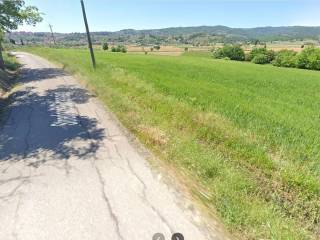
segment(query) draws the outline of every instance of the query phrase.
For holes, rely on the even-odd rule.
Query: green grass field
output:
[[[26,50],[62,64],[65,69],[82,77],[106,105],[115,113],[125,126],[129,129],[158,156],[169,165],[192,180],[194,185],[190,184],[190,189],[207,207],[208,211],[216,212],[230,232],[237,237],[245,239],[317,239],[320,234],[320,101],[320,72],[264,66],[230,61],[214,60],[202,54],[187,53],[179,57],[140,55],[97,52],[96,56],[98,64],[96,72],[92,70],[88,53],[83,50],[39,48],[31,48]],[[206,198],[196,190],[200,187],[206,190]]]

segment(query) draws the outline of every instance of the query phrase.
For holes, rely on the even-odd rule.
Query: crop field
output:
[[[96,55],[98,65],[96,71],[91,70],[90,58],[87,51],[74,49],[30,48],[26,50],[63,65],[66,70],[79,76],[117,116],[124,125],[131,131],[166,164],[188,181],[188,186],[195,197],[204,204],[207,211],[217,215],[232,234],[241,239],[317,239],[320,235],[320,93],[320,72],[296,69],[279,68],[267,65],[262,66],[248,63],[218,60],[211,59],[209,54],[188,52],[178,56],[164,56],[114,53],[98,51]]]
[[[147,46],[129,45],[125,45],[126,49],[127,49],[128,53],[133,54],[147,54],[145,53],[152,55],[175,56],[179,56],[185,53],[185,47],[183,46],[163,45],[162,44],[160,50],[155,50],[153,46]],[[186,52],[201,53],[205,53],[210,54],[211,50],[214,47],[212,46],[196,47],[192,46],[188,46],[188,51]],[[102,49],[101,48],[101,46],[97,45],[94,47],[98,50]],[[223,45],[216,45],[221,47]],[[116,47],[116,44],[112,46]]]

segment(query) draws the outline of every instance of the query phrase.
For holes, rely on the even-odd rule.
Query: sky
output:
[[[155,29],[169,27],[198,26],[207,25],[207,26],[222,25],[233,27],[242,27],[247,28],[251,27],[272,26],[292,26],[296,25],[305,26],[320,26],[320,0],[229,0],[225,1],[219,0],[119,0],[115,1],[109,0],[84,0],[86,8],[90,29],[92,31],[115,31],[123,29]],[[81,9],[80,0],[25,0],[26,4],[37,6],[43,14],[44,21],[35,27],[29,26],[23,26],[18,29],[21,31],[45,32],[49,31],[48,23],[52,24],[55,32],[85,32]]]

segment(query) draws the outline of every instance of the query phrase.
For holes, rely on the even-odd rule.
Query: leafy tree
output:
[[[253,39],[253,44],[256,46],[260,44],[260,40],[256,39],[254,41]]]
[[[161,47],[160,45],[155,45],[153,48],[159,51]]]
[[[304,48],[304,50],[298,55],[297,60],[297,67],[300,68],[316,70],[320,70],[320,49],[316,48],[312,46],[310,47],[311,46]]]
[[[253,59],[250,61],[256,64],[265,64],[269,63],[269,61],[267,55],[263,54],[260,53],[260,54],[255,55]]]
[[[282,50],[277,53],[277,54],[274,61],[273,60],[273,65],[281,67],[296,67],[296,64],[297,54],[295,51],[291,50]]]
[[[119,52],[126,53],[127,53],[127,49],[124,45],[122,46],[121,47],[121,51]]]
[[[108,43],[105,42],[104,44],[103,42],[102,49],[105,51],[109,49],[109,47]]]
[[[37,7],[31,6],[26,6],[24,0],[1,0],[0,3],[0,68],[4,69],[4,63],[2,55],[2,48],[1,43],[4,37],[4,33],[17,29],[19,25],[21,25],[25,23],[30,25],[34,25],[37,23],[42,21],[42,18],[39,12]]]
[[[116,47],[113,46],[111,50],[113,52],[119,52],[126,53],[127,52],[127,48],[123,45],[119,45]]]
[[[229,58],[231,60],[244,61],[245,59],[245,54],[243,49],[238,45],[225,45],[224,47],[216,49],[213,53],[213,57],[219,59]]]
[[[259,60],[257,61],[261,61],[262,60],[262,56],[260,55],[264,55],[265,62],[263,63],[269,63],[273,61],[275,57],[275,52],[272,50],[267,50],[266,47],[261,47],[263,48],[254,48],[246,58],[247,61],[253,61],[253,60],[256,56],[260,56],[258,58]]]

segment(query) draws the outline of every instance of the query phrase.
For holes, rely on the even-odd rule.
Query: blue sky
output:
[[[315,26],[320,26],[320,2],[315,0],[249,0],[245,1],[239,0],[229,0],[225,1],[219,0],[123,0],[112,1],[108,0],[84,0],[86,5],[88,18],[91,31],[113,31],[130,28],[141,29],[187,26],[212,25],[224,25],[232,27],[282,26],[302,25]],[[44,22],[39,24],[36,27],[24,26],[18,30],[33,31],[49,31],[48,23],[52,24],[55,32],[84,32],[84,27],[79,0],[25,0],[28,5],[36,5],[44,15]]]

